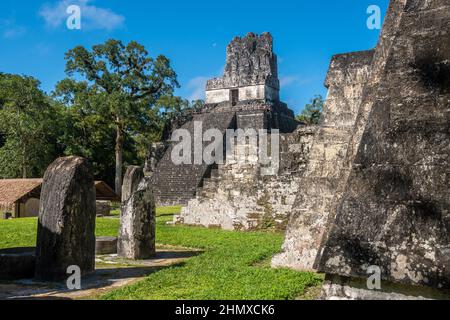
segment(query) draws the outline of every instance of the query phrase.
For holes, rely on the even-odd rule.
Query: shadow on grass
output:
[[[141,261],[132,261],[133,265],[125,265],[118,261],[116,265],[112,262],[110,267],[104,263],[91,274],[82,277],[82,289],[75,291],[67,289],[66,283],[44,283],[31,280],[21,281],[12,281],[4,283],[0,283],[0,300],[67,300],[93,298],[114,289],[130,284],[135,281],[144,280],[147,276],[168,268],[181,268],[185,266],[186,261],[178,261],[193,257],[203,253],[202,251],[176,251],[164,250],[158,252],[154,258]]]
[[[176,214],[172,213],[167,213],[165,214],[157,214],[156,218],[157,216],[157,218],[168,217],[172,217]]]

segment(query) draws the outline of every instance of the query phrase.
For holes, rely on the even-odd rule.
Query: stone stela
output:
[[[143,168],[135,166],[130,166],[127,170],[124,179],[122,190],[122,201],[119,236],[117,244],[117,252],[119,257],[135,260],[142,260],[150,258],[155,255],[156,251],[155,239],[156,227],[156,210],[150,178],[145,176]]]
[[[94,180],[90,166],[86,159],[78,157],[68,157],[58,159],[46,170],[42,187],[37,238],[35,277],[39,280],[52,281],[59,281],[67,278],[67,267],[76,266],[80,268],[82,275],[92,273],[95,268],[95,225],[96,213]]]

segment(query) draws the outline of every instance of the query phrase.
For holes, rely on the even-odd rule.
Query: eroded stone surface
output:
[[[280,154],[280,168],[272,175],[261,175],[261,170],[265,169],[258,160],[258,156],[250,159],[248,148],[243,145],[236,145],[236,159],[218,167],[213,177],[207,180],[204,186],[200,188],[196,198],[190,201],[188,205],[182,211],[180,216],[175,217],[175,222],[191,225],[201,225],[207,227],[218,227],[228,230],[285,229],[300,183],[299,179],[305,169],[316,127],[302,127],[293,133],[280,136],[281,149]],[[254,150],[253,154],[257,154],[258,150]]]
[[[95,256],[95,223],[96,213],[94,180],[87,160],[79,157],[67,157],[58,159],[50,165],[45,174],[41,192],[36,254],[36,279],[50,281],[57,281],[67,278],[67,267],[74,265],[80,267],[82,275],[94,272]]]
[[[267,33],[259,35],[251,33],[241,38],[235,38],[228,47],[227,54],[227,60],[223,77],[208,81],[206,91],[206,103],[203,108],[193,114],[185,115],[168,130],[179,129],[187,130],[191,136],[193,146],[195,137],[194,123],[202,123],[201,131],[205,132],[209,129],[218,129],[224,136],[227,129],[268,129],[278,129],[283,133],[293,133],[299,124],[295,119],[293,111],[279,99],[279,85],[276,56],[273,51],[273,40],[271,35]],[[191,199],[195,198],[197,189],[205,184],[205,179],[212,178],[211,173],[217,166],[204,163],[196,163],[193,156],[191,162],[179,165],[174,164],[171,157],[174,146],[177,142],[167,141],[163,157],[149,156],[147,167],[153,167],[154,175],[155,197],[158,205],[186,205]],[[209,146],[209,142],[204,142],[203,147]],[[148,153],[156,154],[153,149]],[[195,148],[192,148],[192,156]]]
[[[367,280],[359,278],[348,278],[335,275],[327,275],[322,288],[321,299],[326,300],[450,300],[450,292],[444,291],[422,286],[402,285],[390,282],[381,282],[379,289],[368,289]]]
[[[141,260],[151,258],[155,253],[156,212],[155,202],[152,189],[151,178],[144,176],[142,167],[129,166],[125,175],[122,191],[122,200],[120,232],[118,242],[118,255],[125,258],[137,260]]]
[[[117,246],[118,238],[116,237],[97,237],[96,240],[96,255],[115,254],[117,253]]]
[[[449,66],[450,50],[450,4],[446,1],[407,0],[392,2],[375,60],[373,73],[377,83],[367,93],[360,111],[361,120],[351,139],[347,161],[352,164],[342,201],[338,208],[336,217],[324,247],[319,267],[324,272],[345,276],[364,277],[369,265],[381,266],[383,279],[399,283],[425,285],[437,288],[450,288],[449,260],[450,232],[448,175],[449,171],[449,132],[450,70]]]
[[[339,183],[341,178],[344,159],[347,151],[348,141],[353,129],[360,104],[363,89],[370,74],[370,68],[373,56],[373,51],[358,52],[338,55],[333,57],[327,77],[326,84],[329,90],[322,117],[322,123],[313,140],[312,147],[304,174],[299,183],[301,187],[296,190],[296,198],[288,226],[282,254],[275,256],[272,263],[274,267],[288,267],[306,270],[313,269],[319,247],[329,216],[333,211],[340,194]]]

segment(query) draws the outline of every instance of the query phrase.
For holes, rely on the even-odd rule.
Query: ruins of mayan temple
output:
[[[450,201],[448,156],[450,152],[449,122],[450,88],[450,3],[446,0],[391,0],[379,41],[375,49],[334,55],[325,82],[328,92],[320,126],[307,127],[297,124],[287,106],[280,102],[276,62],[270,35],[257,36],[250,34],[244,38],[237,38],[229,45],[224,78],[208,81],[205,108],[184,124],[184,128],[192,130],[194,120],[203,121],[207,128],[215,126],[224,132],[229,128],[255,128],[280,129],[279,166],[272,174],[261,174],[266,168],[254,157],[248,161],[249,155],[245,145],[236,145],[236,159],[214,166],[183,166],[175,168],[168,161],[158,162],[159,177],[167,177],[168,184],[159,191],[161,203],[185,203],[181,214],[174,222],[238,230],[265,228],[287,229],[282,252],[272,259],[273,267],[288,267],[301,270],[317,270],[327,274],[322,297],[334,299],[380,299],[449,297],[450,283]],[[372,273],[379,271],[382,281],[381,290],[368,290],[367,280]],[[173,199],[178,194],[181,199]]]
[[[298,125],[294,118],[294,113],[279,98],[280,87],[278,78],[277,57],[273,52],[273,43],[272,36],[268,33],[257,35],[250,33],[243,38],[236,37],[228,46],[224,77],[208,81],[206,88],[206,102],[204,107],[179,127],[188,130],[194,138],[194,123],[201,123],[203,132],[212,128],[220,130],[225,136],[226,129],[267,129],[269,133],[272,129],[277,129],[283,134],[287,134],[280,139],[286,141],[295,140],[294,136],[299,136],[303,139],[302,133],[294,133]],[[241,184],[248,178],[256,181],[250,185],[257,187],[256,183],[260,183],[256,175],[260,169],[257,165],[252,165],[239,167],[227,167],[215,165],[199,164],[190,164],[174,165],[171,158],[174,142],[164,150],[161,160],[157,163],[154,176],[156,201],[160,205],[187,204],[190,200],[197,198],[189,206],[189,214],[184,214],[184,222],[191,224],[222,225],[222,222],[214,218],[203,223],[197,215],[195,207],[201,209],[196,201],[203,202],[203,196],[209,197],[211,191],[215,189],[214,183],[222,178],[228,181],[237,175],[242,177]],[[229,228],[247,228],[247,224],[232,219],[223,222]],[[232,202],[243,201],[239,197],[238,190],[230,191],[230,197],[237,197]],[[263,191],[255,201],[263,197],[278,198],[276,194],[270,192],[266,195]],[[259,211],[263,211],[267,204],[262,204],[254,211],[254,216],[259,216]],[[280,206],[290,206],[294,199],[286,199]],[[300,156],[289,159],[301,162],[305,160]],[[288,166],[289,161],[286,155],[284,163]],[[304,140],[308,140],[310,135],[306,132]],[[303,153],[302,145],[299,150],[294,152]],[[236,169],[243,172],[230,173]],[[282,151],[288,153],[289,146]],[[224,172],[232,175],[223,176]],[[290,148],[295,150],[295,145]],[[231,217],[235,214],[229,213]],[[292,137],[287,136],[292,133]],[[269,213],[269,209],[264,210]]]
[[[231,129],[266,129],[270,132],[265,139],[272,151],[266,154],[275,153],[279,160],[274,158],[272,164],[261,164],[259,153],[262,149],[257,146],[251,150],[246,141],[237,141],[232,159],[227,158],[224,164],[219,164],[211,168],[202,167],[199,177],[191,173],[201,167],[185,167],[190,189],[186,198],[192,198],[183,209],[181,215],[175,218],[175,222],[191,225],[201,225],[207,227],[216,227],[231,230],[250,230],[262,228],[285,229],[289,213],[292,207],[299,184],[298,179],[305,166],[315,128],[298,127],[293,114],[279,98],[279,84],[277,66],[277,58],[273,51],[272,36],[267,33],[258,36],[251,33],[242,38],[235,38],[228,47],[224,77],[208,81],[206,91],[206,105],[200,114],[194,116],[193,122],[203,120],[203,129],[219,126],[220,130]],[[278,129],[281,133],[278,138],[279,146],[277,150],[272,142],[275,137],[273,129]],[[187,188],[178,181],[172,186],[176,188]],[[192,126],[192,121],[184,127]],[[181,170],[171,168],[168,173],[172,170]]]
[[[338,134],[327,137],[327,116],[312,146],[311,155],[289,224],[283,253],[274,258],[273,265],[303,269],[316,269],[327,274],[323,292],[324,298],[364,299],[429,298],[443,297],[444,289],[450,289],[450,260],[449,165],[450,45],[450,3],[446,0],[393,0],[390,5],[379,42],[372,56],[369,52],[337,57],[333,59],[327,81],[330,89],[326,110],[347,104],[353,114],[346,123],[338,120]],[[366,282],[373,270],[380,270],[382,281],[380,290],[368,290]],[[334,160],[335,167],[328,166],[327,158]],[[342,137],[342,146],[336,146]],[[321,147],[321,141],[329,141]]]
[[[216,227],[229,230],[245,230],[270,229],[285,230],[289,215],[291,211],[299,185],[299,179],[305,167],[315,130],[315,127],[302,127],[292,133],[280,135],[280,167],[268,176],[262,173],[265,167],[258,162],[258,157],[250,158],[245,154],[246,146],[237,144],[236,149],[235,159],[219,166],[212,177],[206,180],[195,199],[189,201],[187,206],[183,208],[180,216],[175,217],[175,222],[191,225],[201,225],[207,227]]]
[[[328,96],[324,107],[321,126],[314,137],[306,169],[300,181],[301,187],[297,190],[295,204],[292,209],[284,246],[283,247],[284,252],[273,259],[273,265],[305,270],[312,270],[317,255],[320,242],[324,232],[328,214],[333,210],[333,202],[339,192],[339,186],[349,139],[354,127],[363,89],[369,77],[370,66],[373,58],[373,50],[337,55],[332,58],[325,85],[328,89]]]

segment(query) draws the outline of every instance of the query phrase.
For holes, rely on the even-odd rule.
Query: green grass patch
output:
[[[179,206],[169,206],[167,207],[158,207],[156,211],[157,211],[157,215],[160,217],[177,214],[178,213],[181,211],[181,207]],[[120,206],[116,206],[112,208],[111,212],[111,216],[120,216]]]
[[[36,245],[37,231],[37,218],[23,218],[19,219],[0,220],[0,249],[19,247],[33,247]],[[96,236],[117,236],[119,225],[119,219],[103,218],[98,218],[96,222]]]
[[[203,249],[204,253],[194,257],[179,265],[167,268],[152,274],[138,283],[115,290],[102,297],[104,299],[162,299],[175,300],[179,299],[196,300],[214,300],[219,299],[228,300],[275,299],[280,300],[302,298],[309,298],[308,293],[311,289],[320,285],[323,279],[320,275],[306,272],[298,272],[286,269],[271,269],[269,263],[270,257],[280,250],[283,239],[283,235],[279,233],[257,232],[232,232],[214,229],[167,225],[166,222],[172,219],[172,214],[179,212],[180,207],[158,208],[157,215],[157,244]],[[35,245],[37,219],[23,219],[0,221],[0,248],[5,248]],[[117,235],[120,219],[98,218],[96,232],[97,236],[113,236]]]

